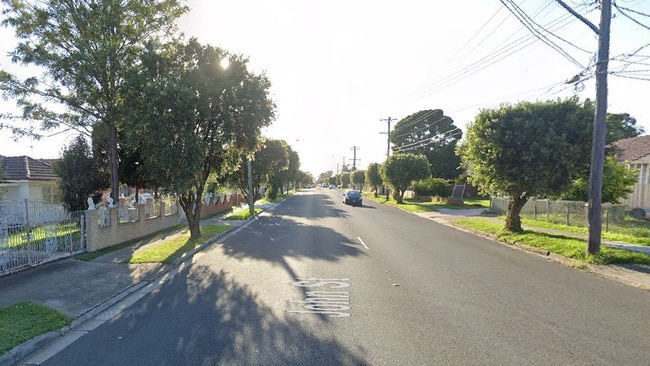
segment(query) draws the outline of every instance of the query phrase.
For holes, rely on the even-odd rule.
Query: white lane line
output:
[[[360,237],[357,237],[357,238],[362,245],[368,250],[369,250],[369,248],[363,241]]]

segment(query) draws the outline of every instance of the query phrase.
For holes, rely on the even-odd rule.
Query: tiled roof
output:
[[[57,175],[54,172],[51,165],[45,162],[34,159],[27,156],[7,157],[0,156],[2,166],[1,168],[3,181],[28,180],[54,180],[58,179]]]
[[[624,161],[633,162],[646,156],[650,155],[650,135],[636,137],[620,140],[614,143],[615,150],[619,161]]]

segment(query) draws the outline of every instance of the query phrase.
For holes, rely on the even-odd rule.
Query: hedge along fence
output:
[[[554,201],[546,199],[529,199],[522,209],[520,214],[521,216],[569,226],[588,227],[588,206],[586,202],[576,201]],[[601,213],[605,231],[609,230],[609,224],[619,224],[623,223],[628,208],[624,205],[603,204],[601,207]],[[492,212],[499,214],[507,214],[509,198],[505,197],[492,197],[490,206]]]

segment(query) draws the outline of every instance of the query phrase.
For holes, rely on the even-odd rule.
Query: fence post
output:
[[[550,202],[547,197],[546,202],[546,217],[547,215],[546,221],[549,221],[550,223]]]
[[[31,255],[32,249],[31,236],[32,236],[30,223],[29,212],[29,201],[28,199],[24,199],[25,225],[27,241],[27,259],[30,266],[32,263]]]
[[[82,250],[86,248],[86,235],[85,228],[86,226],[85,213],[81,214],[80,221],[79,221],[81,229],[80,247],[79,250]]]
[[[608,232],[609,214],[609,211],[606,207],[605,209],[605,232]]]
[[[570,226],[570,208],[568,204],[566,207],[566,225],[569,226]]]

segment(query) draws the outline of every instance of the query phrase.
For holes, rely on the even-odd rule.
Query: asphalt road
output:
[[[49,359],[47,365],[431,365],[650,365],[650,293],[587,273],[394,209],[365,200],[363,208],[342,205],[338,190],[312,190],[298,193],[234,234],[202,251],[176,276],[92,332],[85,335]]]

